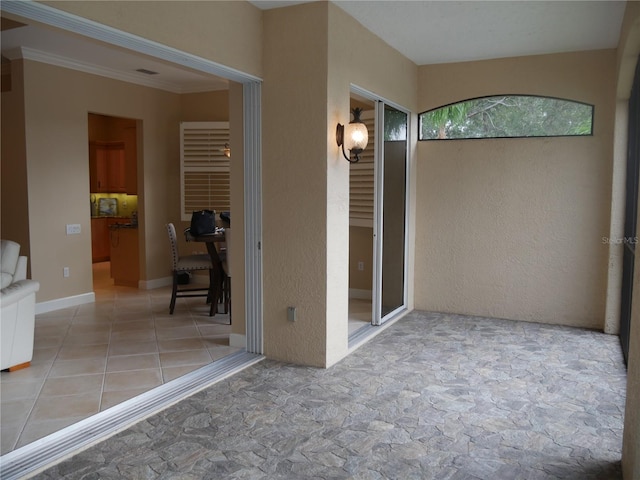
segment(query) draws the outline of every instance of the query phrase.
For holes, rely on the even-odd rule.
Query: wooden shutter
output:
[[[230,158],[225,155],[225,147],[229,142],[229,122],[181,122],[180,127],[181,178],[181,212],[183,221],[189,221],[193,211],[205,209],[215,210],[216,212],[230,211]]]
[[[374,111],[367,111],[362,113],[361,118],[367,126],[369,138],[367,147],[360,156],[360,162],[350,164],[350,225],[355,226],[373,227],[374,201],[374,165],[375,125]]]

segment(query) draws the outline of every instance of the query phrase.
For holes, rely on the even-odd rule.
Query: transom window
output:
[[[477,139],[482,138],[546,137],[563,136],[590,136],[593,132],[593,119],[594,109],[593,105],[564,99],[526,95],[501,95],[471,99],[448,105],[424,112],[419,115],[419,140]]]

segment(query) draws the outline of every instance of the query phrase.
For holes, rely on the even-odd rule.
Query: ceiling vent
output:
[[[159,73],[154,71],[153,71],[142,68],[135,70],[138,72],[149,75],[155,75]]]

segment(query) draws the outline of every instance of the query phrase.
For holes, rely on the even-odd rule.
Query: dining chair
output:
[[[214,277],[211,257],[207,254],[197,254],[182,256],[179,255],[176,232],[175,227],[171,222],[166,225],[170,243],[172,259],[172,274],[173,278],[172,291],[172,295],[170,305],[170,314],[173,314],[177,298],[190,297],[210,297],[210,291],[212,282]],[[189,288],[178,288],[178,274],[186,272],[188,273],[200,270],[209,270],[209,286],[205,287]],[[214,315],[214,309],[213,302],[211,301],[210,316]],[[207,292],[205,293],[194,293],[196,292]]]
[[[222,258],[221,261],[225,276],[223,288],[223,300],[225,312],[229,314],[229,323],[230,325],[232,320],[231,307],[231,228],[225,228],[225,241],[226,249],[225,254]]]

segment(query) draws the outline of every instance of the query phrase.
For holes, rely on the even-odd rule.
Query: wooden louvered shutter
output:
[[[181,213],[183,221],[189,221],[193,211],[208,209],[218,212],[230,210],[230,158],[225,155],[225,147],[229,142],[229,122],[181,122],[180,127],[181,178]]]
[[[361,155],[359,162],[350,164],[350,225],[354,226],[373,227],[374,201],[374,170],[375,120],[373,111],[367,111],[362,113],[361,119],[367,126],[369,138],[367,147]]]

